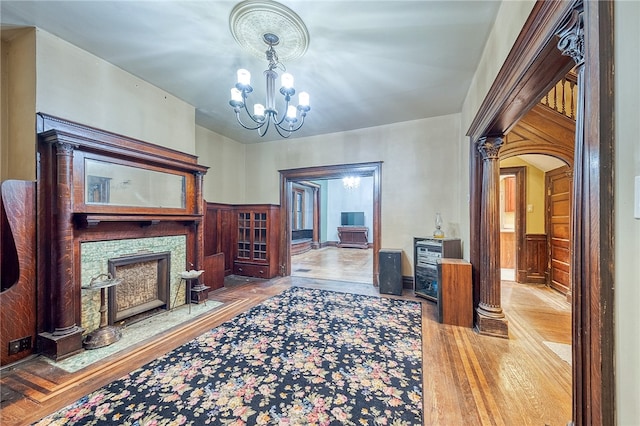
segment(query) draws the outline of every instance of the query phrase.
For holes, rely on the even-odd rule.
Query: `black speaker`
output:
[[[402,283],[401,258],[402,250],[394,249],[381,249],[379,252],[379,292],[385,294],[402,295]]]

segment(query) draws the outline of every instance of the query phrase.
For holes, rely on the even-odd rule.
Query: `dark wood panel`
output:
[[[204,271],[201,283],[209,287],[211,292],[224,286],[225,269],[224,260],[224,253],[216,253],[218,254],[209,255],[204,257],[204,263],[203,267]]]
[[[36,306],[36,231],[35,182],[9,180],[3,182],[1,187],[0,208],[1,251],[0,273],[2,288],[0,299],[0,367],[32,355],[36,337],[36,323],[37,319]],[[25,338],[29,340],[29,348],[9,354],[9,342]]]
[[[525,238],[525,257],[526,273],[525,282],[530,283],[546,283],[547,279],[547,238],[546,234],[527,234]]]
[[[547,197],[548,220],[550,224],[549,247],[549,262],[551,266],[550,271],[549,283],[551,287],[565,294],[569,293],[571,288],[571,258],[570,251],[571,229],[571,196],[572,182],[570,170],[567,166],[564,166],[546,173],[545,182]]]
[[[234,239],[234,206],[232,205],[217,203],[206,203],[205,220],[204,218],[205,228],[204,232],[205,248],[205,255],[211,255],[221,253],[224,255],[224,269],[226,275],[231,274],[233,267]]]

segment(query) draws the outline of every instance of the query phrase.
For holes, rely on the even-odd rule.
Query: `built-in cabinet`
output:
[[[264,278],[272,278],[279,274],[279,244],[280,206],[269,204],[234,205],[215,203],[207,203],[205,222],[205,234],[204,238],[205,258],[212,256],[222,257],[217,264],[215,272],[224,276],[232,274]]]
[[[279,206],[271,205],[251,205],[249,206],[237,206],[235,210],[235,228],[236,232],[234,264],[233,270],[234,274],[248,276],[264,278],[272,278],[278,274],[278,242]]]

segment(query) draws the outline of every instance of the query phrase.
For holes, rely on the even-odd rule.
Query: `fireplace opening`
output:
[[[109,289],[108,304],[109,325],[134,317],[138,317],[142,314],[150,314],[162,310],[168,310],[170,306],[170,252],[162,252],[160,253],[148,253],[131,255],[109,259],[108,264],[109,273],[114,277],[122,279],[122,283]]]

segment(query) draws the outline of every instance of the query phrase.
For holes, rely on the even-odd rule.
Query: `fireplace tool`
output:
[[[114,278],[110,274],[101,274],[91,279],[90,284],[82,286],[82,289],[91,290],[101,290],[100,319],[100,324],[98,328],[87,335],[82,342],[85,349],[95,349],[107,346],[120,340],[121,336],[121,332],[119,327],[109,326],[107,319],[107,292],[109,288],[118,285],[122,283],[122,279]]]

